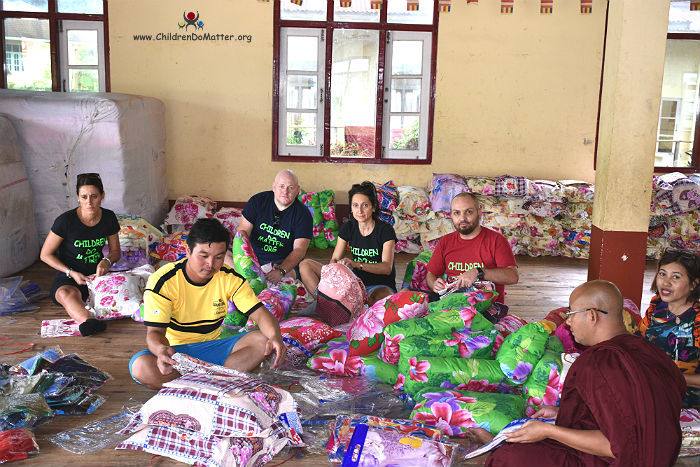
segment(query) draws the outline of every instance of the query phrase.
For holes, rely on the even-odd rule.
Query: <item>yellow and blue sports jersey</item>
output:
[[[185,271],[187,258],[177,262],[169,264],[161,268],[150,277],[144,295],[144,325],[167,328],[166,335],[170,345],[186,344],[213,340],[219,338],[221,325],[227,313],[229,299],[243,313],[248,315],[262,305],[246,280],[231,268],[224,266],[204,285],[194,284],[187,276]]]

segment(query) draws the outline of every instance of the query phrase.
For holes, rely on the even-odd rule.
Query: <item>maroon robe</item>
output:
[[[615,458],[603,457],[587,454],[550,439],[535,443],[506,443],[492,452],[486,464],[492,467],[506,466],[513,467],[579,466],[592,467],[663,467],[673,465],[677,459],[681,442],[679,418],[682,400],[686,387],[685,380],[675,364],[661,349],[642,338],[628,334],[623,334],[588,348],[572,365],[565,380],[556,425],[580,430],[601,430],[609,441]]]

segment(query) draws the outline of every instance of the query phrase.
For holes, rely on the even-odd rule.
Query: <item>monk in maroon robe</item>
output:
[[[532,418],[557,418],[554,425],[535,420],[527,422],[521,429],[508,435],[508,442],[492,452],[486,465],[515,467],[574,466],[665,467],[675,464],[681,444],[679,416],[686,385],[678,367],[656,346],[627,332],[622,321],[622,296],[615,285],[607,281],[595,280],[578,286],[571,295],[567,321],[577,342],[589,346],[574,363],[566,376],[559,407],[543,407]]]

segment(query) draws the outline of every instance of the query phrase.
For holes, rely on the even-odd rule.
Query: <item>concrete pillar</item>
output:
[[[588,274],[589,279],[607,279],[617,284],[625,297],[640,305],[642,291],[651,196],[655,146],[663,75],[670,0],[610,0],[609,5],[601,104],[590,254]]]

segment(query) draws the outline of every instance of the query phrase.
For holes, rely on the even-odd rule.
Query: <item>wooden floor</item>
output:
[[[128,361],[133,354],[145,347],[145,331],[142,324],[129,320],[110,321],[106,333],[86,338],[78,337],[42,339],[39,334],[41,320],[65,317],[63,310],[47,299],[38,302],[39,310],[0,317],[1,334],[8,337],[11,343],[36,343],[35,350],[11,356],[0,357],[0,361],[13,364],[22,361],[39,351],[58,346],[66,353],[76,353],[89,362],[110,373],[114,377],[98,392],[107,397],[106,403],[90,416],[60,416],[35,430],[42,453],[35,458],[12,463],[18,466],[135,466],[150,465],[159,466],[184,465],[169,459],[139,452],[107,449],[88,456],[73,455],[47,440],[56,433],[69,428],[81,427],[88,423],[120,412],[121,407],[131,399],[140,402],[147,400],[155,393],[135,383],[129,376]],[[520,281],[517,285],[507,287],[507,299],[511,312],[531,321],[544,317],[551,309],[568,305],[568,297],[573,288],[587,279],[587,261],[562,258],[538,258],[518,257]],[[54,272],[42,263],[37,263],[18,274],[40,286],[44,290],[49,290]],[[284,464],[290,467],[328,465],[327,456],[318,454],[297,456]],[[407,263],[414,255],[398,254],[396,260],[397,278],[402,278]],[[325,262],[330,256],[330,250],[310,252],[311,257]],[[648,264],[644,287],[648,290],[653,274],[653,265]],[[677,466],[699,465],[700,460],[696,457],[680,461]],[[269,465],[276,465],[290,457],[290,452],[282,452]],[[484,456],[463,463],[459,465],[477,465],[484,462]],[[648,304],[651,293],[645,292],[642,304]],[[11,347],[0,347],[0,353],[16,350]]]

